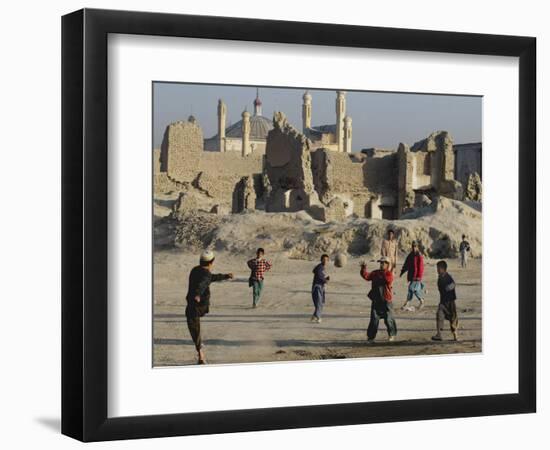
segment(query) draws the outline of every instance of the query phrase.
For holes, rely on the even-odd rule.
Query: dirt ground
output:
[[[275,265],[267,275],[261,301],[257,308],[251,309],[252,300],[245,258],[235,256],[228,253],[218,253],[213,272],[218,273],[234,272],[235,280],[213,283],[210,313],[201,320],[206,355],[209,364],[302,360],[383,356],[470,353],[481,352],[482,346],[481,259],[471,260],[467,269],[460,268],[457,260],[448,260],[450,272],[457,284],[460,342],[454,342],[448,328],[443,333],[443,342],[432,342],[431,337],[435,331],[435,315],[438,302],[435,260],[425,260],[426,305],[421,311],[409,312],[399,311],[406,297],[406,275],[394,282],[394,309],[399,334],[394,342],[388,342],[385,327],[382,320],[376,342],[372,345],[366,345],[366,332],[370,311],[370,300],[365,296],[371,286],[359,276],[360,259],[351,258],[344,268],[337,268],[331,263],[328,269],[331,280],[328,284],[322,324],[309,323],[313,308],[310,292],[313,268],[317,262],[288,259],[281,255],[266,255]],[[189,271],[197,262],[199,256],[175,250],[155,252],[154,260],[153,361],[155,366],[172,366],[196,364],[196,353],[188,331],[185,319],[185,298]],[[371,270],[379,266],[369,259],[367,267]]]

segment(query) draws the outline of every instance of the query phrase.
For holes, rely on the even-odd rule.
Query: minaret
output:
[[[262,103],[259,97],[259,90],[257,87],[257,94],[255,99],[253,103],[254,107],[254,116],[261,116],[262,114]]]
[[[219,99],[217,113],[218,111],[218,127],[219,149],[220,153],[225,151],[225,141],[226,117],[227,109],[225,104],[222,99]]]
[[[347,153],[351,153],[352,151],[352,119],[349,115],[344,118],[344,129],[343,127],[344,135],[344,144],[343,151]]]
[[[250,113],[245,110],[242,114],[242,155],[243,157],[247,156],[250,152]]]
[[[302,123],[303,133],[306,133],[307,129],[311,128],[312,102],[312,97],[307,90],[303,95],[302,116]]]
[[[345,91],[337,91],[336,106],[336,138],[338,149],[338,151],[342,152],[344,151],[343,144],[343,140],[344,132],[343,128],[344,124],[344,119],[346,107],[345,96]]]

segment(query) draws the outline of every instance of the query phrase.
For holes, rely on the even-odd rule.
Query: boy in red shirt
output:
[[[392,293],[393,274],[390,268],[390,260],[385,255],[378,260],[380,264],[380,269],[369,273],[365,263],[362,264],[360,274],[363,279],[372,282],[372,287],[368,297],[372,300],[370,320],[367,332],[367,342],[370,343],[374,342],[378,330],[380,318],[384,320],[389,336],[388,340],[392,342],[397,334],[397,328],[395,320],[393,316]]]
[[[400,277],[406,272],[407,274],[407,279],[409,283],[408,288],[406,301],[401,309],[407,311],[414,311],[414,307],[409,306],[415,296],[419,301],[418,310],[422,309],[424,302],[425,286],[423,282],[424,260],[417,243],[413,240],[411,252],[408,254],[401,270]]]

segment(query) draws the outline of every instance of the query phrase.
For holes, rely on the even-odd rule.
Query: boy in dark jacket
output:
[[[313,270],[314,275],[312,285],[312,298],[314,305],[314,312],[311,318],[311,322],[316,323],[321,323],[322,319],[321,317],[324,304],[325,304],[325,285],[330,279],[326,272],[326,267],[329,261],[329,257],[326,253],[321,256],[321,261]]]
[[[212,269],[215,257],[213,252],[209,251],[204,251],[200,257],[200,264],[192,269],[189,276],[189,283],[187,295],[186,294],[187,306],[185,312],[189,331],[196,348],[198,355],[198,364],[206,364],[202,341],[200,322],[200,318],[209,312],[210,300],[210,289],[209,287],[211,283],[233,278],[233,274],[212,274]]]
[[[440,295],[440,301],[436,315],[436,320],[437,332],[431,339],[435,341],[442,341],[441,331],[443,330],[444,320],[448,320],[450,323],[450,327],[454,340],[458,341],[458,336],[457,332],[458,328],[458,320],[455,301],[456,300],[455,283],[452,277],[447,271],[447,263],[444,261],[440,261],[436,264],[438,275],[438,288]]]
[[[372,282],[372,287],[368,297],[372,300],[370,320],[367,331],[367,342],[370,343],[374,342],[378,330],[380,318],[384,320],[387,329],[389,341],[393,341],[397,333],[397,329],[395,320],[393,316],[392,293],[393,274],[390,268],[390,261],[388,257],[382,256],[378,261],[380,264],[380,269],[369,273],[365,263],[362,264],[360,274],[363,279]]]

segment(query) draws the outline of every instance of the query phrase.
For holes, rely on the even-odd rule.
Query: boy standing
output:
[[[462,240],[459,246],[460,259],[461,265],[462,268],[466,268],[468,260],[468,254],[471,250],[469,242],[466,239],[466,237],[463,233],[462,238]]]
[[[210,283],[234,278],[232,273],[224,274],[212,274],[212,270],[215,257],[214,253],[210,251],[206,251],[201,254],[199,265],[193,268],[190,273],[188,291],[186,296],[187,306],[185,311],[188,328],[197,351],[198,355],[198,364],[206,364],[205,356],[203,348],[200,322],[200,318],[209,312],[210,300]]]
[[[437,333],[431,339],[435,341],[442,341],[441,332],[443,330],[444,320],[448,320],[450,323],[450,327],[454,340],[458,341],[458,336],[457,332],[458,328],[458,320],[455,301],[456,300],[455,283],[452,277],[447,271],[447,265],[446,261],[440,261],[436,264],[438,275],[438,288],[440,295],[440,301],[436,316]]]
[[[272,263],[263,258],[265,253],[263,248],[257,248],[256,257],[248,261],[247,264],[251,270],[251,274],[249,280],[249,286],[252,287],[253,299],[253,303],[252,307],[255,308],[259,302],[263,287],[264,277],[265,273],[272,268]]]
[[[395,233],[393,229],[389,229],[388,232],[387,239],[382,240],[381,251],[381,256],[384,256],[388,258],[390,262],[390,266],[389,270],[395,273],[397,262],[397,241],[395,238]]]
[[[401,309],[407,311],[414,311],[414,309],[409,305],[415,295],[420,303],[418,309],[422,309],[424,302],[424,284],[422,281],[424,269],[424,260],[417,243],[413,240],[412,245],[412,249],[406,258],[406,259],[401,270],[400,277],[407,271],[407,279],[409,283],[406,301]]]
[[[314,312],[311,318],[311,322],[316,323],[321,323],[322,321],[321,315],[325,301],[325,285],[331,279],[326,273],[326,267],[329,261],[329,257],[326,253],[321,256],[321,261],[313,270],[314,275],[312,285],[312,298],[314,305]]]
[[[360,276],[364,279],[372,282],[372,288],[368,295],[372,302],[370,320],[367,331],[367,342],[370,343],[374,342],[378,330],[380,318],[384,320],[388,334],[388,341],[393,341],[397,333],[397,329],[395,320],[393,316],[392,293],[393,273],[389,270],[390,262],[388,258],[384,256],[377,261],[380,263],[380,268],[369,273],[365,263],[361,264]]]

